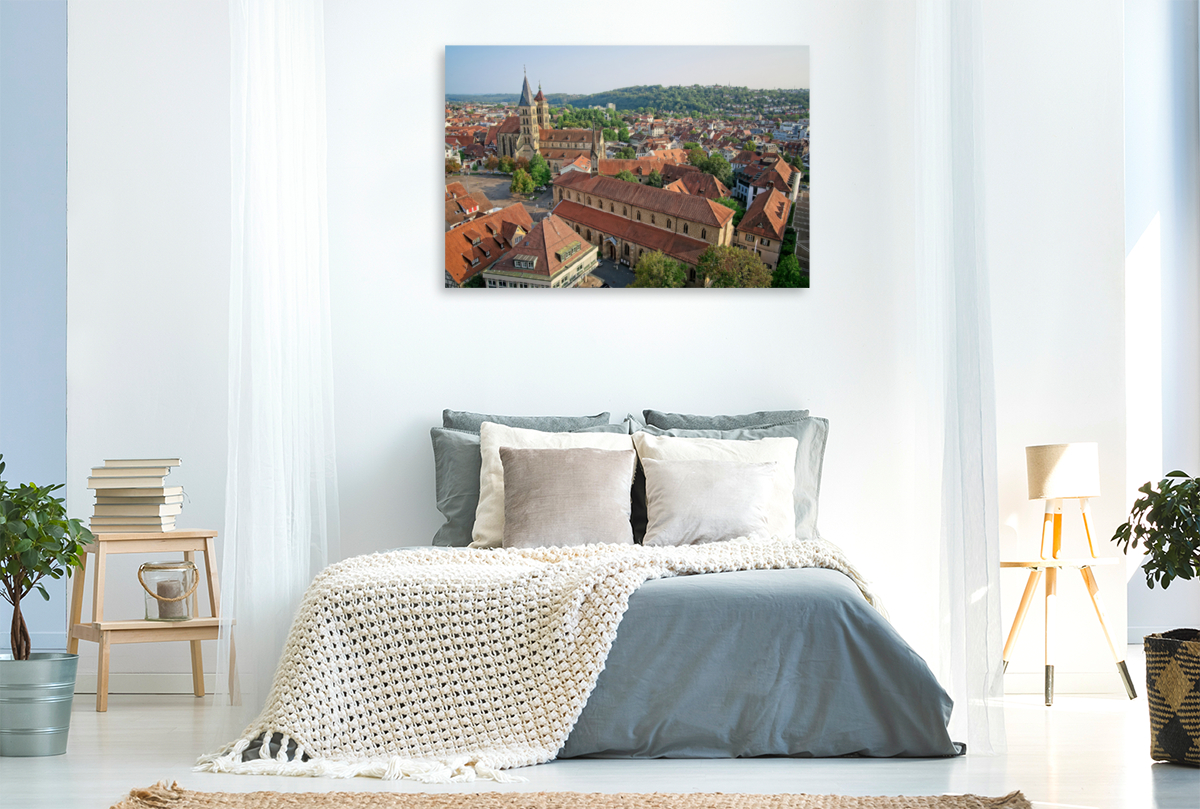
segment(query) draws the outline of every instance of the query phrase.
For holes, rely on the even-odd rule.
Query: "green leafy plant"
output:
[[[1165,590],[1175,578],[1188,580],[1200,577],[1200,481],[1181,471],[1172,471],[1154,487],[1152,480],[1138,489],[1144,496],[1135,501],[1128,521],[1119,526],[1112,538],[1126,552],[1142,543],[1148,556],[1142,567],[1145,572],[1148,587],[1153,588],[1157,581]]]
[[[85,545],[93,542],[94,536],[79,520],[67,518],[63,499],[52,496],[63,484],[40,486],[30,483],[11,488],[0,476],[0,595],[13,606],[10,640],[14,660],[27,660],[31,651],[30,636],[21,609],[21,600],[35,589],[48,601],[50,596],[41,582],[46,576],[58,580],[68,571],[81,565]],[[4,473],[5,465],[0,454],[0,475]]]

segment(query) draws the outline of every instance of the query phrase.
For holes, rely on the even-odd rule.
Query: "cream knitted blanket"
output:
[[[604,664],[631,594],[648,578],[751,569],[821,567],[839,570],[853,579],[871,604],[876,600],[837,547],[822,540],[739,539],[695,546],[657,548],[609,544],[564,548],[473,550],[418,549],[361,556],[330,566],[313,580],[294,619],[265,708],[238,740],[199,760],[197,769],[215,772],[338,777],[367,776],[446,782],[484,777],[502,781],[523,780],[500,771],[553,760],[577,720]],[[262,755],[274,733],[283,736],[278,757],[241,760],[249,743],[262,738]],[[291,740],[298,746],[289,761],[285,750]]]

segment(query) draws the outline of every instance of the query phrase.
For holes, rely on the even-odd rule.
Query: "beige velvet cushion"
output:
[[[603,433],[550,433],[483,422],[480,433],[481,468],[480,475],[480,493],[470,548],[497,548],[503,545],[505,497],[504,474],[499,449],[503,446],[521,449],[549,449],[588,448],[608,450],[627,450],[633,448],[631,435],[625,434]]]
[[[636,461],[635,450],[605,450],[586,448],[562,449],[523,449],[500,447],[499,452],[504,471],[505,523],[502,546],[519,548],[582,545],[596,543],[634,544],[630,521],[631,487]]]
[[[645,432],[639,432],[632,435],[640,460],[648,460],[715,460],[757,463],[773,462],[777,464],[773,474],[773,492],[768,508],[768,535],[783,538],[792,538],[796,536],[793,492],[795,480],[795,458],[799,442],[793,437],[777,437],[743,441],[736,440],[655,436]]]
[[[769,536],[769,515],[775,493],[776,462],[748,463],[712,460],[658,460],[647,458],[642,461],[646,477],[648,528],[643,542],[645,546],[698,544],[746,536]]]

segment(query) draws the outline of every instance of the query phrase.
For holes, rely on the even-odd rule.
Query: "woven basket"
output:
[[[1200,629],[1177,629],[1164,633],[1147,635],[1144,639],[1148,699],[1151,729],[1151,757],[1155,760],[1200,766]]]

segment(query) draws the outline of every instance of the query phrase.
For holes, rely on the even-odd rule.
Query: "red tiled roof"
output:
[[[769,192],[757,195],[738,226],[736,231],[749,233],[764,238],[782,241],[786,228],[791,204],[786,195],[773,187]]]
[[[569,166],[573,166],[585,171],[591,171],[591,161],[587,156],[580,155],[573,160],[563,165],[564,170]]]
[[[685,174],[692,173],[697,173],[701,170],[694,166],[686,164],[672,165],[669,164],[663,167],[662,174],[665,182],[671,182],[680,178]]]
[[[658,170],[661,174],[665,165],[665,161],[656,157],[646,157],[635,159],[599,159],[599,174],[606,176],[615,176],[622,171],[629,171],[637,177],[648,177],[652,171]]]
[[[653,157],[660,158],[669,163],[685,163],[689,158],[688,151],[681,149],[655,149]]]
[[[535,275],[552,278],[564,265],[568,264],[591,246],[564,221],[553,213],[537,224],[498,261],[491,268],[497,271]],[[530,256],[536,259],[534,268],[515,266],[516,256]],[[579,243],[581,250],[561,260],[559,253],[573,243]]]
[[[714,200],[729,196],[729,189],[715,177],[706,173],[697,171],[682,174],[675,181],[664,187],[672,191],[703,197]]]
[[[700,255],[711,246],[706,242],[684,236],[570,201],[564,200],[555,207],[554,214],[563,219],[611,236],[636,244],[648,250],[659,250],[671,257],[693,266],[697,265]]]
[[[749,178],[749,184],[761,188],[771,187],[786,193],[790,190],[790,180],[794,170],[784,159],[772,153],[767,153],[743,168],[742,172]]]
[[[445,186],[446,192],[446,200],[450,201],[459,197],[463,197],[468,195],[468,191],[462,183],[457,181],[453,181]]]
[[[476,219],[467,224],[455,228],[445,233],[445,269],[457,283],[461,284],[488,267],[500,257],[503,252],[511,247],[513,241],[519,234],[518,227],[526,233],[532,228],[532,219],[522,204],[513,204],[499,211]],[[478,263],[472,266],[473,259],[478,259]],[[480,243],[473,244],[477,237]]]
[[[566,149],[554,149],[541,146],[538,151],[544,158],[549,159],[566,160],[570,161],[580,158],[578,157],[590,158],[590,150]]]
[[[733,210],[702,197],[681,194],[661,189],[602,176],[584,177],[573,172],[555,178],[554,184],[569,188],[574,192],[593,195],[625,204],[711,226],[722,227],[733,217]]]
[[[553,143],[584,144],[591,144],[593,140],[593,131],[585,129],[551,129],[541,128],[539,134],[539,140],[544,141],[549,141]]]
[[[477,191],[469,195],[457,197],[445,203],[445,222],[456,224],[479,214],[490,210],[495,207],[482,191]]]

